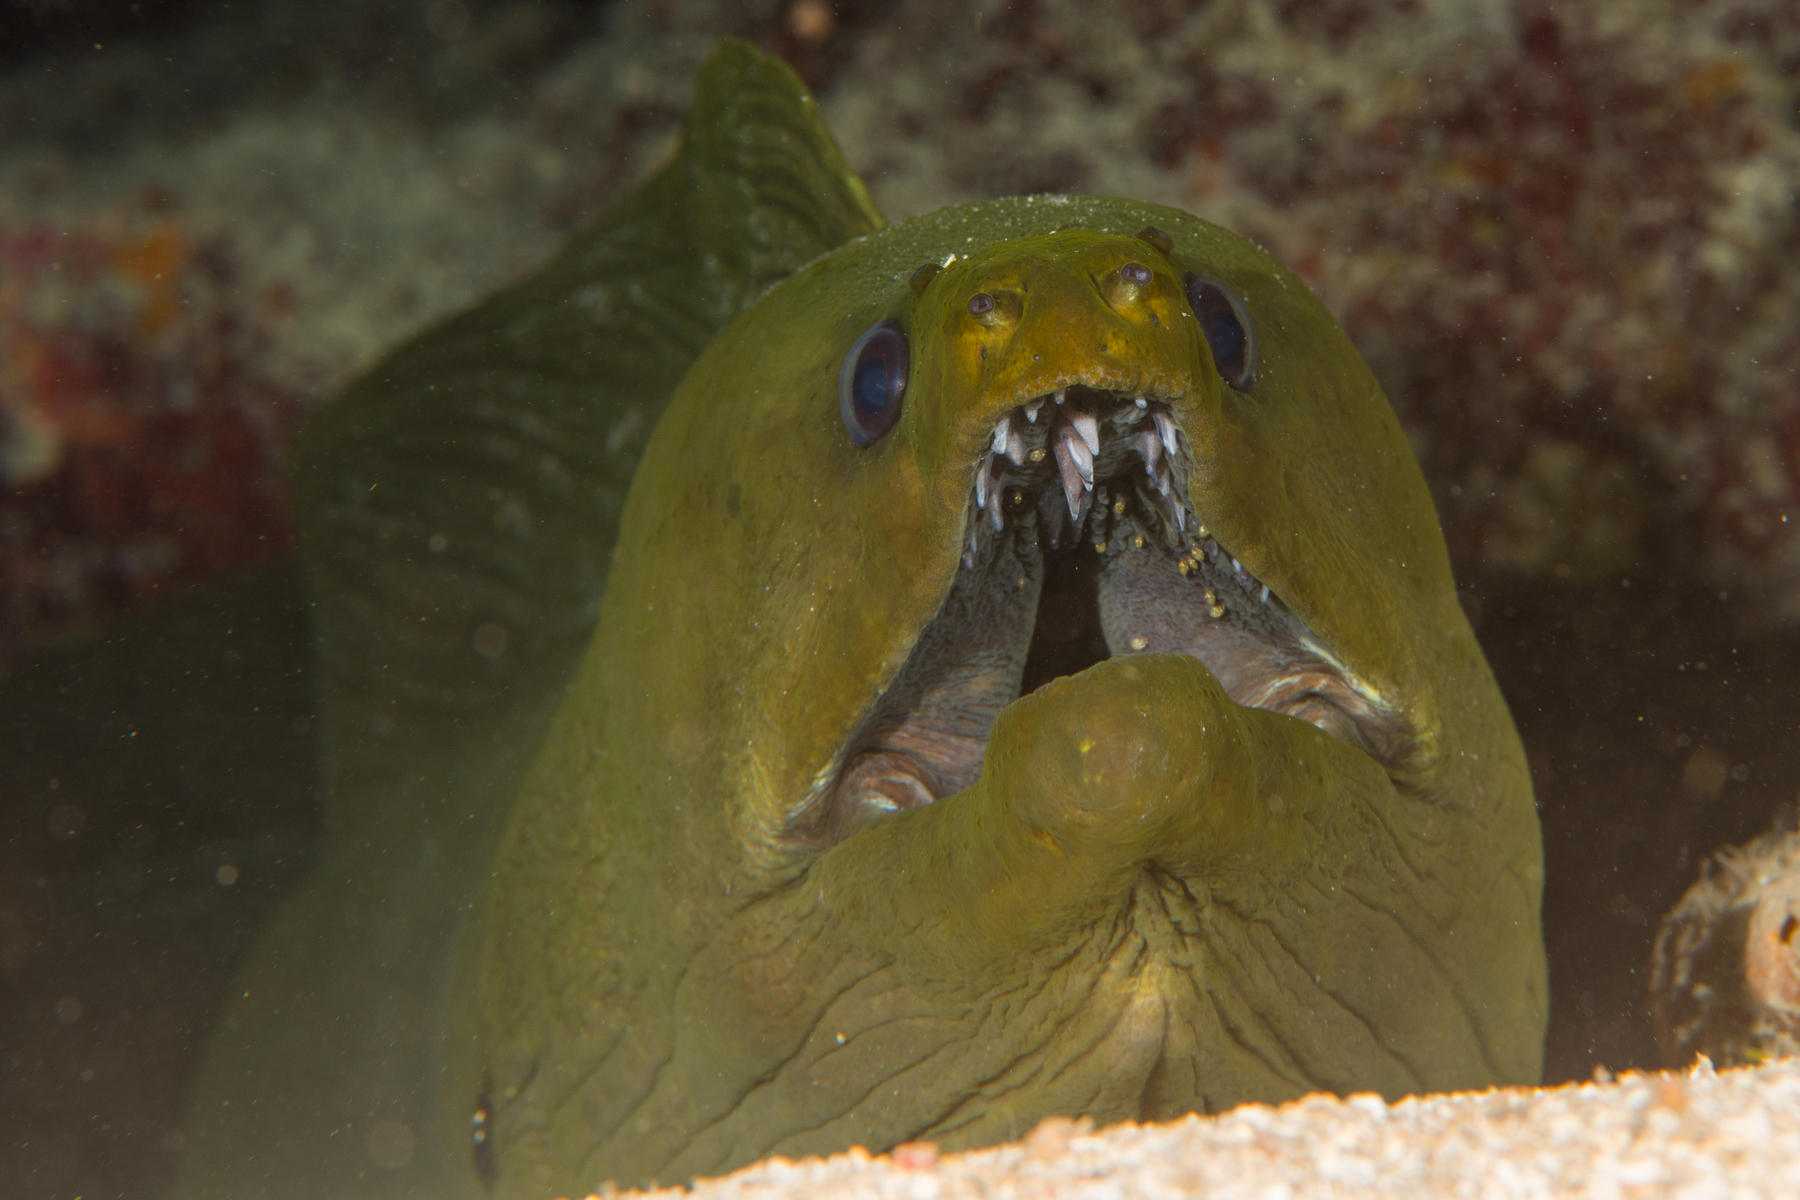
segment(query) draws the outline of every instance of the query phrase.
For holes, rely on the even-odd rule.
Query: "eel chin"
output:
[[[1075,674],[1112,655],[1182,652],[1201,661],[1236,703],[1291,715],[1342,739],[1390,768],[1406,756],[1413,738],[1401,716],[1340,660],[1279,595],[1248,572],[1189,505],[1187,483],[1193,456],[1165,400],[1072,385],[1013,409],[997,423],[972,484],[962,563],[942,607],[923,632],[902,668],[842,748],[832,769],[794,814],[789,833],[813,843],[834,843],[884,815],[929,804],[969,786],[979,775],[990,730],[1002,708],[1055,678]]]

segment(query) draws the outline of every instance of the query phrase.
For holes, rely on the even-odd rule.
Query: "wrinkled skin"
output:
[[[629,488],[593,640],[579,664],[544,665],[507,712],[508,768],[466,785],[453,777],[487,758],[468,718],[442,726],[444,787],[515,796],[494,859],[495,803],[457,856],[455,930],[442,936],[433,1044],[414,1103],[441,1195],[476,1190],[466,1131],[478,1105],[484,1119],[479,1168],[492,1195],[526,1198],[714,1174],[760,1158],[929,1139],[954,1149],[1015,1137],[1049,1114],[1147,1120],[1324,1090],[1401,1093],[1537,1080],[1545,1018],[1539,833],[1524,759],[1509,716],[1460,609],[1431,503],[1401,430],[1365,365],[1306,286],[1247,242],[1185,213],[1130,201],[1041,197],[973,204],[884,228],[824,137],[800,134],[813,182],[768,200],[809,228],[861,235],[787,276],[726,325],[676,386]],[[1020,694],[1016,660],[980,677],[994,701],[931,802],[839,810],[875,717],[919,670],[1013,627],[1021,657],[1044,573],[1021,557],[1020,596],[952,622],[964,582],[1002,560],[977,531],[976,478],[997,422],[1056,389],[1079,385],[1106,404],[1152,395],[1181,450],[1170,501],[1234,557],[1284,629],[1303,630],[1352,700],[1380,718],[1372,741],[1305,710],[1250,706],[1233,672],[1215,673],[1179,638],[1212,636],[1204,617],[1163,619],[1151,638]],[[897,425],[860,449],[839,417],[839,367],[859,333],[889,319],[910,339],[911,375]],[[1252,391],[1226,388],[1182,290],[1189,271],[1224,282],[1254,318],[1261,357]],[[1143,594],[1116,544],[1113,623],[1132,620]],[[789,77],[745,48],[727,46],[708,68]],[[817,119],[786,82],[789,109],[757,118],[814,131]],[[996,317],[972,319],[975,293],[997,296]],[[1149,282],[1122,290],[1121,271],[1141,265]],[[1006,547],[1030,540],[1009,517]]]
[[[318,868],[263,932],[210,1027],[183,1120],[187,1143],[176,1193],[224,1200],[480,1196],[470,1162],[471,1083],[446,1040],[456,1007],[473,994],[466,939],[513,796],[592,634],[626,490],[670,392],[710,340],[775,280],[881,222],[795,77],[744,45],[727,45],[700,81],[680,152],[535,274],[403,346],[309,419],[289,449],[290,489],[313,618],[325,837]]]
[[[959,1148],[1012,1137],[1051,1113],[1151,1119],[1324,1089],[1402,1093],[1537,1080],[1545,1014],[1538,830],[1524,762],[1511,722],[1459,608],[1432,506],[1398,425],[1365,366],[1306,286],[1246,242],[1185,214],[1129,201],[1043,198],[968,205],[872,234],[799,271],[726,329],[679,386],[632,489],[596,640],[514,812],[493,888],[475,1039],[493,1090],[500,1195],[717,1174],[770,1152],[800,1154],[926,1138]],[[796,818],[947,599],[969,530],[972,478],[998,418],[1069,383],[1163,397],[1192,455],[1191,510],[1366,684],[1405,729],[1405,750],[1387,765],[1300,719],[1235,704],[1197,659],[1183,654],[1118,655],[1015,700],[1001,712],[972,785],[827,842],[796,835]],[[836,416],[839,364],[858,333],[886,318],[910,333],[911,379],[898,425],[863,450]],[[1225,388],[1181,296],[1184,271],[1217,277],[1243,297],[1263,339],[1260,377],[1251,395]],[[1128,262],[1149,263],[1155,279],[1127,303],[1103,286]],[[978,323],[966,307],[976,291],[1015,298],[1005,322]],[[1151,224],[1173,236],[1167,257],[1131,235]],[[914,295],[914,268],[964,254]]]

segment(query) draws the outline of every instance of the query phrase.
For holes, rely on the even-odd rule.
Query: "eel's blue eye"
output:
[[[1253,387],[1257,360],[1257,350],[1254,325],[1240,298],[1217,280],[1197,274],[1188,274],[1186,282],[1188,299],[1211,350],[1216,366],[1227,384],[1238,391],[1247,392]]]
[[[841,416],[852,439],[859,446],[868,446],[882,436],[898,419],[908,374],[908,347],[905,337],[893,323],[884,321],[875,325],[861,335],[847,353],[840,374],[839,395]]]

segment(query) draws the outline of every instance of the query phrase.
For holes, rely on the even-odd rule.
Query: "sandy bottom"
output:
[[[823,1200],[1113,1200],[1125,1197],[1284,1200],[1336,1197],[1679,1197],[1690,1200],[1800,1195],[1800,1062],[1716,1073],[1705,1063],[1686,1073],[1653,1073],[1551,1089],[1510,1089],[1406,1099],[1390,1106],[1371,1094],[1342,1100],[1320,1095],[1276,1108],[1253,1104],[1213,1118],[1192,1117],[1162,1125],[1123,1125],[1096,1132],[1067,1120],[1046,1121],[1019,1144],[940,1158],[929,1144],[911,1144],[879,1159],[858,1150],[826,1160],[771,1160],[696,1186],[694,1200],[762,1200],[783,1196]]]

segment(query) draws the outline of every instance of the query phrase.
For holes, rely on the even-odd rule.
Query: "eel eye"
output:
[[[1214,279],[1190,273],[1187,277],[1187,297],[1211,349],[1216,366],[1227,384],[1239,392],[1249,392],[1253,386],[1257,361],[1255,328],[1240,298],[1228,288]]]
[[[1135,262],[1130,262],[1120,268],[1120,276],[1128,282],[1141,287],[1147,285],[1151,279],[1151,273],[1147,267]]]
[[[980,316],[989,313],[994,307],[995,301],[989,293],[975,293],[969,300],[967,306],[970,315]]]
[[[882,436],[898,419],[908,374],[908,347],[905,337],[893,323],[884,321],[865,331],[850,348],[840,373],[839,394],[841,416],[855,445],[866,447]]]

